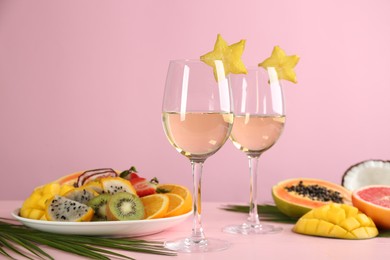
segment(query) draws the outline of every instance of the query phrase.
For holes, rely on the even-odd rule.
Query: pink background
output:
[[[0,199],[25,199],[34,187],[75,171],[104,167],[111,167],[123,170],[134,164],[142,174],[149,178],[156,176],[163,182],[173,182],[192,186],[189,162],[172,148],[164,135],[161,122],[161,103],[167,67],[169,59],[196,58],[212,49],[218,32],[230,43],[247,39],[243,60],[247,66],[254,65],[270,55],[274,45],[279,45],[289,54],[297,54],[302,58],[297,67],[298,85],[286,82],[284,86],[288,117],[285,131],[278,143],[260,158],[259,199],[271,201],[270,188],[277,182],[287,178],[304,177],[320,178],[340,183],[344,171],[351,165],[366,159],[390,159],[390,25],[390,2],[386,0],[348,0],[312,1],[308,0],[238,1],[217,0],[187,1],[180,0],[148,1],[26,1],[0,0],[0,164],[1,168]],[[208,201],[247,202],[249,194],[248,166],[246,157],[228,141],[219,152],[205,162],[203,181],[203,200]]]

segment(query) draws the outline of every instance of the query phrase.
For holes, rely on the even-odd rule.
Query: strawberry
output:
[[[137,176],[137,171],[135,167],[133,166],[131,166],[129,170],[124,170],[126,171],[121,172],[119,176],[124,179],[129,180],[133,179],[134,178],[139,178],[138,174]]]
[[[143,197],[148,195],[155,194],[156,192],[156,190],[157,184],[152,182],[147,181],[145,178],[135,178],[131,180],[130,181],[135,189],[139,197]]]
[[[121,173],[120,176],[121,177],[125,179],[129,180],[135,189],[139,197],[143,197],[148,195],[155,194],[158,182],[157,178],[154,178],[149,181],[145,178],[141,177],[136,173],[138,173],[135,167],[133,166],[128,170],[126,170]]]

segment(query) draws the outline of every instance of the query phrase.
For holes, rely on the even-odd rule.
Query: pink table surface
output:
[[[182,253],[177,256],[173,257],[134,253],[125,253],[137,259],[221,259],[263,259],[267,260],[290,259],[298,259],[302,260],[309,259],[321,260],[354,259],[390,259],[390,238],[377,238],[365,240],[352,240],[332,239],[307,236],[296,234],[291,231],[292,224],[277,224],[283,226],[283,231],[277,234],[267,235],[246,236],[226,234],[220,230],[225,226],[231,224],[240,223],[245,220],[246,214],[230,212],[219,209],[224,203],[206,202],[202,204],[203,211],[202,214],[203,226],[207,236],[227,240],[232,244],[227,250],[217,252],[194,254]],[[189,235],[192,223],[190,218],[176,227],[170,229],[157,234],[144,237],[146,239],[160,240],[163,241]],[[21,205],[21,201],[0,201],[0,217],[4,217],[11,218],[10,212]],[[83,258],[64,253],[44,247],[45,250],[57,259],[83,259]]]

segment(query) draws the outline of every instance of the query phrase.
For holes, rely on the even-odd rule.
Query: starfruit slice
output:
[[[245,47],[245,40],[241,40],[238,42],[230,45],[224,40],[220,34],[218,34],[216,42],[214,46],[214,50],[205,54],[200,57],[201,60],[210,66],[212,66],[214,71],[214,75],[217,81],[220,75],[220,71],[218,71],[218,66],[216,65],[216,61],[222,61],[225,75],[226,77],[229,73],[238,74],[246,74],[247,70],[241,58]]]
[[[276,69],[278,76],[279,79],[284,79],[290,81],[294,83],[297,83],[296,74],[294,70],[295,67],[299,61],[299,56],[295,55],[287,56],[285,52],[279,46],[275,46],[270,57],[266,59],[262,62],[258,64],[258,66],[266,68],[267,67],[273,67]]]
[[[349,239],[365,239],[372,238],[378,235],[378,231],[373,220],[363,213],[362,213],[355,207],[345,204],[340,204],[332,203],[312,210],[305,214],[298,220],[293,229],[294,232],[307,235],[336,238]]]

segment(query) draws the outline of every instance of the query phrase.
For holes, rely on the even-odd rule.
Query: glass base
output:
[[[219,251],[227,249],[230,245],[230,243],[224,240],[209,238],[198,241],[195,241],[190,238],[183,238],[173,241],[166,241],[164,245],[165,248],[178,252],[191,253],[195,253],[210,252]]]
[[[228,226],[223,229],[224,232],[232,234],[252,235],[263,234],[272,234],[280,232],[284,229],[283,228],[278,226],[275,226],[267,224],[258,224],[252,225],[254,224],[243,223],[245,224],[238,225],[234,225]]]

